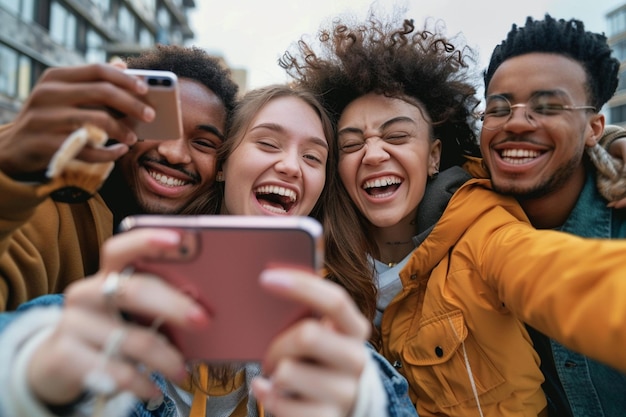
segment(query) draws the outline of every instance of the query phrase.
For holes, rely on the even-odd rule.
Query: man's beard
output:
[[[515,185],[509,185],[501,187],[492,182],[494,190],[501,194],[511,196],[520,201],[533,200],[542,198],[554,192],[562,187],[567,183],[581,163],[582,163],[578,157],[574,157],[566,163],[562,165],[551,175],[547,178],[542,178],[540,182],[530,187],[519,187]]]

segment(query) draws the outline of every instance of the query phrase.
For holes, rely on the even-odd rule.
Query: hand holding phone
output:
[[[155,109],[155,118],[150,122],[146,122],[132,118],[128,118],[128,124],[135,132],[139,140],[171,140],[181,138],[183,133],[178,81],[176,74],[169,71],[165,71],[134,69],[126,69],[125,73],[142,78],[148,86],[148,92],[145,98],[146,102]]]
[[[133,264],[136,270],[155,274],[191,296],[207,309],[212,318],[209,330],[200,333],[174,328],[164,328],[164,332],[189,361],[200,360],[210,362],[237,361],[260,361],[270,343],[276,335],[297,320],[309,314],[308,309],[296,302],[271,294],[262,288],[259,282],[260,273],[269,266],[282,266],[300,268],[315,272],[320,270],[323,262],[322,226],[310,217],[220,216],[141,215],[125,218],[121,224],[122,231],[142,227],[165,227],[180,231],[183,243],[179,252],[163,254],[157,259],[143,259]]]

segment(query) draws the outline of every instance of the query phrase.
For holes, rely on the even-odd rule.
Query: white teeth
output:
[[[534,158],[539,156],[541,154],[538,152],[533,150],[521,149],[507,149],[502,151],[502,157],[517,158]]]
[[[185,181],[171,177],[158,173],[156,173],[152,171],[148,171],[149,175],[153,178],[158,182],[163,185],[171,187],[176,187],[185,185],[186,183]]]
[[[510,164],[516,165],[520,165],[531,162],[535,158],[539,157],[541,155],[538,151],[523,149],[506,149],[501,152],[501,156],[504,161]]]
[[[399,184],[403,182],[399,177],[393,176],[388,177],[380,178],[373,180],[366,181],[363,187],[365,189],[383,187],[395,184]]]
[[[287,214],[287,211],[279,207],[272,206],[270,205],[262,204],[262,207],[268,211],[272,212],[276,214]]]
[[[255,193],[268,194],[274,194],[282,196],[289,198],[291,202],[296,202],[297,198],[296,192],[294,190],[279,186],[273,185],[265,185],[258,188],[254,190]]]

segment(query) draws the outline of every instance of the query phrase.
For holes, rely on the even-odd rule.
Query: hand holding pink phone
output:
[[[262,271],[269,267],[283,266],[308,270],[314,272],[320,270],[323,261],[322,250],[322,228],[318,222],[307,217],[230,216],[177,216],[145,215],[126,218],[122,223],[122,231],[140,227],[164,227],[180,231],[184,244],[184,253],[163,253],[159,259],[144,259],[134,265],[137,270],[155,274],[191,296],[207,309],[211,316],[211,326],[207,331],[200,333],[171,328],[163,331],[190,361],[200,360],[210,362],[235,361],[260,361],[273,338],[292,323],[308,314],[308,310],[303,304],[271,293],[262,287],[259,278]]]

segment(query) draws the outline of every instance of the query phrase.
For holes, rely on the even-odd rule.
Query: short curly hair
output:
[[[474,111],[478,103],[475,86],[470,82],[470,73],[465,59],[473,59],[473,51],[465,45],[456,46],[436,28],[432,31],[426,30],[416,30],[413,20],[383,23],[371,13],[364,23],[351,25],[338,18],[333,21],[331,28],[319,30],[318,37],[320,51],[316,54],[315,47],[303,38],[295,44],[296,51],[287,50],[278,62],[296,82],[321,95],[335,123],[343,110],[352,100],[371,92],[383,94],[392,97],[407,97],[414,98],[421,102],[432,120],[434,137],[439,138],[443,144],[441,168],[464,163],[463,154],[478,155]]]
[[[204,50],[197,47],[188,47],[177,45],[167,45],[159,44],[152,49],[138,56],[126,58],[126,62],[129,68],[172,71],[179,77],[192,79],[206,86],[221,99],[229,116],[235,106],[238,92],[238,86],[232,79],[230,70],[223,66],[218,58],[210,55]]]
[[[527,17],[524,28],[513,24],[505,40],[495,47],[487,69],[484,73],[485,93],[495,72],[503,62],[510,58],[533,52],[543,52],[563,55],[580,63],[586,72],[588,82],[587,89],[591,105],[599,109],[612,97],[616,90],[618,84],[619,60],[611,56],[612,51],[604,34],[586,31],[582,21],[574,19],[567,20],[561,19],[556,19],[546,14],[543,20],[534,20],[531,16]]]

